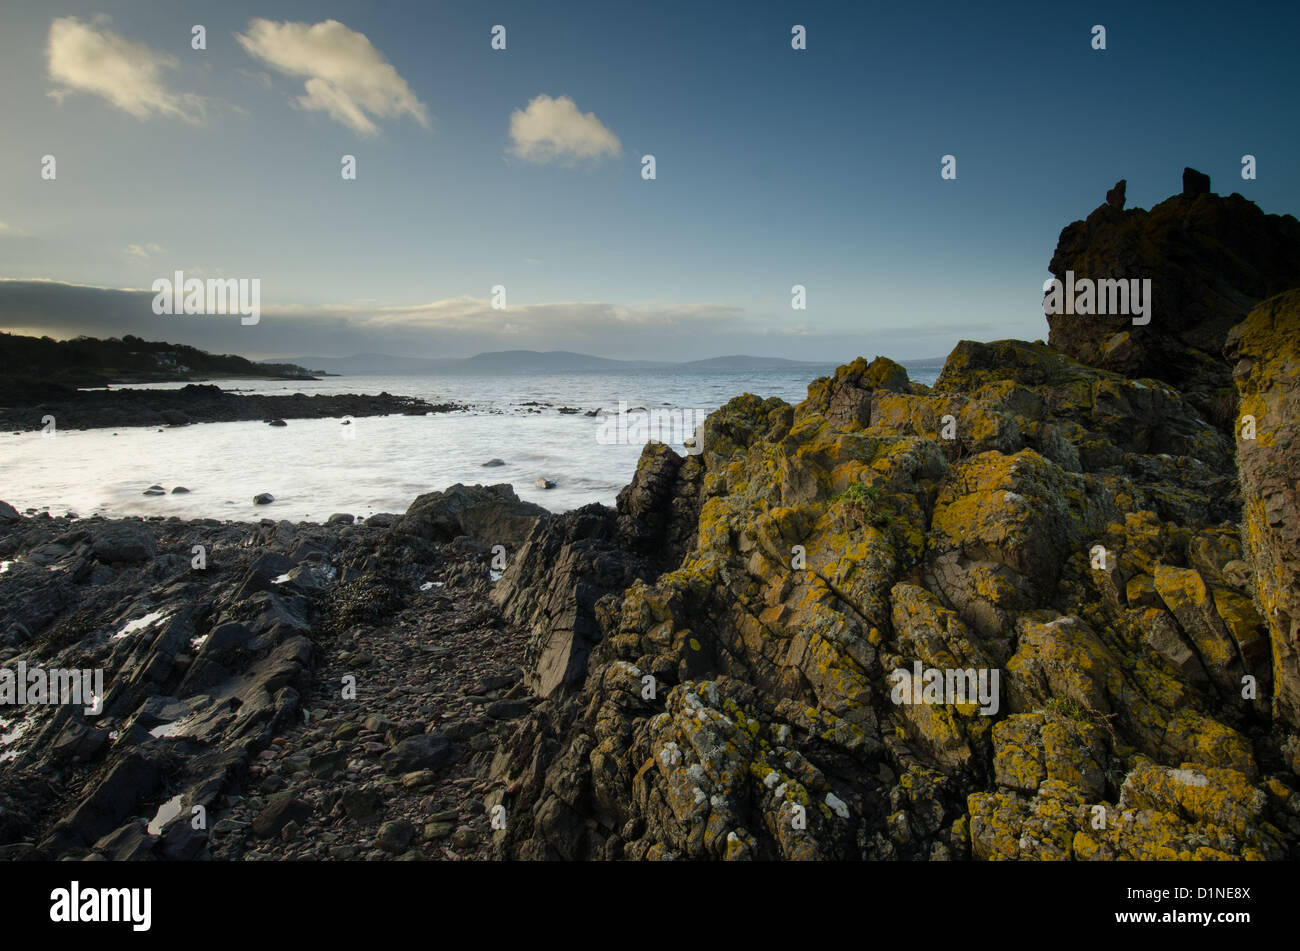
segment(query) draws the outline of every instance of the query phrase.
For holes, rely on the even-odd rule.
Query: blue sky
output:
[[[0,327],[28,332],[138,334],[259,356],[338,355],[367,351],[455,357],[493,348],[571,349],[619,358],[688,359],[740,352],[828,361],[883,352],[901,358],[945,354],[959,338],[1046,337],[1040,291],[1060,228],[1090,212],[1118,178],[1128,178],[1128,205],[1147,207],[1177,192],[1184,164],[1209,172],[1218,193],[1240,192],[1274,214],[1300,212],[1300,135],[1296,120],[1298,4],[871,4],[853,3],[123,3],[99,2],[7,3],[0,20],[0,278]],[[252,328],[234,318],[154,316],[145,297],[62,287],[143,288],[179,268],[189,276],[260,278],[263,318]],[[520,155],[510,119],[540,96],[571,98],[578,118],[554,132],[539,111],[540,147]],[[291,32],[333,19],[373,47],[375,62],[360,70],[330,42],[292,44]],[[105,79],[105,64],[85,52],[116,40],[137,45],[132,68],[157,57],[155,73]],[[56,20],[95,40],[52,50]],[[575,129],[605,149],[587,158],[566,152]],[[1240,179],[1241,154],[1258,157],[1258,181]],[[317,103],[343,102],[332,111],[301,104],[315,75]],[[55,154],[58,179],[41,181],[40,157]],[[791,285],[807,286],[807,310],[790,309]],[[957,180],[940,179],[940,157],[957,156]],[[342,155],[357,156],[357,181],[341,180]],[[807,27],[807,50],[791,50],[791,25]],[[207,50],[190,49],[192,24],[206,26]],[[507,50],[490,49],[492,25],[507,27]],[[1107,50],[1090,48],[1092,25],[1106,26]],[[656,156],[657,180],[641,179],[644,153]],[[487,305],[496,284],[507,289],[506,311]],[[374,129],[373,135],[346,118],[349,101]],[[262,19],[269,38],[248,48]]]

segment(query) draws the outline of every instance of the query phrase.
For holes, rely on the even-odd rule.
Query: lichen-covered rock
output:
[[[1149,211],[1123,211],[1123,188],[1087,222],[1066,229],[1053,267],[1158,279],[1152,333],[1052,323],[1054,346],[1011,341],[958,344],[933,388],[911,384],[896,363],[859,359],[814,382],[798,406],[745,394],[705,421],[700,454],[684,460],[662,446],[648,446],[617,511],[542,521],[528,542],[529,562],[507,573],[507,610],[537,626],[536,645],[565,645],[574,617],[585,617],[584,660],[556,678],[546,649],[531,655],[532,677],[548,680],[547,698],[498,752],[493,767],[516,821],[496,839],[498,855],[523,858],[918,859],[1300,858],[1297,632],[1294,432],[1300,292],[1265,302],[1229,341],[1246,412],[1260,425],[1255,442],[1227,438],[1217,360],[1231,318],[1291,274],[1300,256],[1298,225],[1201,189]],[[577,522],[597,517],[600,564],[629,566],[607,576],[596,599],[582,589],[573,556]]]
[[[1267,678],[1263,625],[1254,611],[1234,522],[1239,505],[1230,444],[1172,387],[1086,366],[1040,344],[960,344],[933,390],[910,386],[885,363],[859,360],[814,383],[799,406],[743,395],[708,417],[700,455],[683,460],[661,445],[647,447],[634,482],[611,510],[543,520],[499,590],[506,608],[538,629],[531,674],[549,696],[498,753],[493,766],[516,820],[496,841],[499,855],[525,858],[1055,859],[1196,854],[1209,841],[1216,856],[1275,857],[1293,848],[1295,817],[1261,791],[1295,782],[1272,775],[1284,737],[1267,729],[1267,702],[1243,696],[1241,677]],[[1234,804],[1187,811],[1133,796],[1151,786],[1142,764],[1232,779]],[[579,615],[586,619],[585,660],[556,678],[551,657]],[[595,518],[598,557],[576,567],[577,525]],[[608,576],[595,600],[578,582],[598,564],[632,567]],[[1099,808],[1117,822],[1121,800],[1132,839],[1094,824]],[[937,671],[933,697],[898,685]]]
[[[1237,425],[1237,452],[1244,506],[1242,532],[1244,548],[1248,554],[1260,610],[1270,632],[1275,714],[1292,728],[1300,728],[1300,495],[1300,339],[1300,291],[1292,291],[1262,302],[1230,335],[1225,352],[1235,364],[1233,374],[1241,398]]]

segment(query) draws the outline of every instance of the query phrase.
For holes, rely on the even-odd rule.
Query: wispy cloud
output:
[[[519,158],[536,163],[557,162],[571,165],[580,159],[596,161],[623,154],[620,140],[592,113],[581,114],[572,98],[565,96],[555,98],[542,94],[530,101],[525,110],[513,110],[510,121],[510,133],[513,144],[511,152]]]
[[[127,245],[125,249],[125,253],[130,256],[135,257],[143,261],[148,261],[152,255],[162,253],[164,249],[154,243],[147,243],[143,245],[131,243]]]
[[[198,95],[171,92],[162,81],[162,70],[176,67],[175,57],[155,52],[146,45],[132,42],[100,25],[91,26],[71,16],[52,20],[47,43],[47,65],[49,77],[59,86],[48,94],[60,101],[72,92],[85,92],[100,96],[116,107],[142,120],[158,115],[178,118],[194,124],[202,120],[206,101]]]
[[[431,127],[427,108],[366,36],[333,19],[314,24],[291,22],[279,23],[260,18],[251,20],[247,32],[236,37],[247,53],[285,75],[306,78],[305,94],[295,100],[302,109],[322,112],[361,135],[372,136],[379,132],[374,120],[409,116],[426,128]]]
[[[8,224],[4,221],[0,221],[0,236],[13,237],[20,237],[24,235],[24,232],[17,228]]]

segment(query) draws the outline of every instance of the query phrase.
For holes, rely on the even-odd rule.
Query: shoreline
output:
[[[1242,518],[1231,446],[1182,398],[1082,365],[1039,343],[961,344],[937,387],[915,391],[899,364],[859,359],[814,384],[802,404],[740,395],[709,416],[700,457],[649,444],[615,507],[592,505],[557,515],[519,499],[511,486],[456,486],[417,497],[403,514],[293,522],[157,516],[21,517],[0,507],[0,668],[104,670],[103,716],[84,716],[69,706],[2,707],[0,794],[14,803],[8,832],[0,822],[0,859],[257,859],[990,858],[1010,848],[989,817],[1002,809],[1018,827],[1057,787],[1021,789],[1005,764],[1012,751],[1080,780],[1067,793],[1105,803],[1160,795],[1171,769],[1212,771],[1243,804],[1282,773],[1289,742],[1263,696],[1225,705],[1219,694],[1242,676],[1269,677],[1235,519]],[[948,654],[962,667],[1002,672],[1001,706],[936,720],[922,705],[863,704],[862,696],[889,698],[888,673],[914,662],[941,669]],[[1043,842],[1041,858],[1085,849],[1106,857],[1151,857],[1161,842],[1200,843],[1222,819],[1153,812],[1153,836],[1122,838],[1073,822],[1071,843]],[[860,839],[854,831],[904,789],[916,789],[906,840]],[[724,811],[734,838],[701,843],[670,804],[674,795]],[[1261,832],[1245,840],[1209,838],[1214,856],[1285,858],[1294,839]],[[809,807],[805,837],[764,835],[780,819],[767,774]],[[932,762],[966,805],[935,823],[939,794],[910,763]],[[628,818],[573,824],[567,810],[589,810],[598,782]],[[1122,670],[1178,686],[1173,700],[1134,695]],[[1060,680],[1052,656],[1081,650],[1096,663],[1070,662],[1078,680]],[[946,444],[936,427],[956,399],[963,423]],[[1080,379],[1121,402],[1070,402]],[[1212,625],[1190,594],[1197,583],[1214,589]],[[1286,803],[1269,804],[1258,818],[1289,830]],[[861,477],[864,434],[883,468]],[[1151,506],[1127,515],[1110,485]],[[201,805],[207,828],[167,819]],[[857,496],[832,490],[850,476],[873,486]],[[724,760],[691,762],[700,736]],[[794,701],[765,669],[797,676]],[[961,764],[992,756],[992,773],[972,776]],[[663,793],[641,805],[636,783],[653,782]],[[1192,653],[1208,637],[1221,638],[1225,651]],[[980,572],[994,572],[1009,583],[981,589]],[[515,818],[503,831],[491,825],[499,806]],[[1133,424],[1150,413],[1163,422],[1148,432]],[[769,508],[773,489],[796,507]],[[606,759],[582,759],[596,738]],[[1181,549],[1159,540],[1172,532],[1186,537]],[[54,776],[77,794],[54,796]],[[827,634],[795,650],[808,630]]]
[[[80,431],[116,428],[177,426],[215,422],[245,422],[299,419],[334,419],[397,415],[416,416],[465,411],[469,406],[457,402],[431,403],[420,398],[378,394],[314,394],[254,395],[234,393],[211,384],[188,384],[177,390],[78,390],[56,400],[0,408],[0,432],[40,432],[46,425],[46,417],[53,417],[57,428]]]

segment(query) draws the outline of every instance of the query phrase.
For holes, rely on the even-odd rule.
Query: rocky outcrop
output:
[[[417,398],[379,394],[314,394],[254,395],[231,392],[210,384],[188,384],[177,389],[78,390],[71,386],[31,385],[10,381],[0,389],[0,431],[32,431],[44,428],[46,416],[53,416],[59,429],[74,429],[140,426],[176,426],[194,423],[265,420],[276,426],[286,426],[285,419],[368,417],[393,414],[420,415],[464,410],[465,406],[453,403],[432,404]]]
[[[1064,282],[1068,270],[1077,278],[1151,279],[1151,322],[1138,326],[1127,316],[1049,314],[1050,345],[1086,364],[1137,378],[1150,377],[1172,385],[1206,416],[1227,430],[1234,415],[1236,398],[1228,365],[1221,355],[1228,333],[1258,301],[1300,285],[1300,225],[1292,215],[1269,215],[1238,193],[1225,197],[1211,193],[1209,178],[1189,168],[1184,173],[1182,192],[1148,209],[1122,209],[1122,188],[1086,218],[1064,227],[1048,270]]]
[[[520,500],[510,484],[464,486],[458,483],[444,490],[427,493],[418,497],[402,517],[394,521],[389,531],[394,541],[413,538],[436,542],[447,542],[458,536],[467,536],[487,546],[499,544],[513,548],[521,545],[537,519],[548,512],[540,506]]]
[[[695,522],[694,491],[702,470],[693,456],[684,461],[664,444],[650,444],[643,455],[632,482],[618,496],[616,509],[596,504],[540,520],[502,577],[492,596],[506,618],[534,633],[524,658],[531,688],[545,698],[561,687],[580,683],[585,675],[588,656],[602,635],[597,618],[598,602],[679,563],[689,544],[688,532]]]
[[[708,417],[701,452],[672,474],[659,447],[642,459],[671,483],[657,491],[673,499],[671,532],[691,539],[682,555],[597,598],[577,594],[580,523],[600,516],[600,559],[635,563],[605,512],[540,521],[511,580],[506,608],[546,603],[528,618],[536,643],[552,644],[582,616],[585,662],[554,665],[543,651],[529,655],[530,677],[544,680],[547,697],[496,755],[492,799],[511,819],[495,837],[498,856],[526,858],[1075,858],[1294,858],[1300,828],[1293,767],[1283,766],[1287,734],[1272,721],[1269,629],[1257,612],[1237,523],[1240,506],[1230,441],[1176,388],[1084,365],[1040,343],[959,344],[933,389],[913,386],[886,362],[858,361],[811,385],[799,406],[743,395]],[[969,674],[970,693],[924,695],[899,688],[899,671]]]
[[[1276,713],[1296,730],[1300,727],[1300,485],[1300,291],[1292,291],[1260,303],[1230,335],[1224,352],[1235,365],[1233,375],[1240,393],[1240,411],[1236,422],[1238,462],[1244,506],[1242,532],[1260,610],[1270,629]],[[1291,755],[1300,763],[1300,746],[1293,746]]]

